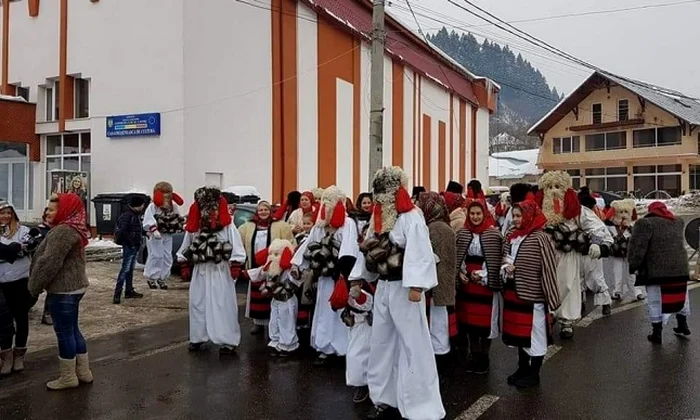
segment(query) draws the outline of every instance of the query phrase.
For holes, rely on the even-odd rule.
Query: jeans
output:
[[[79,304],[84,294],[76,294],[72,295],[60,294],[48,294],[47,298],[53,319],[53,327],[57,337],[59,350],[59,354],[62,359],[71,359],[75,358],[76,354],[83,354],[87,353],[87,348],[85,340],[79,328],[78,320],[79,316]]]
[[[0,289],[3,293],[7,303],[7,307],[12,316],[15,325],[14,346],[20,348],[25,348],[27,345],[29,330],[29,313],[31,296],[28,290],[28,279],[22,279],[5,283],[0,283]],[[5,350],[8,343],[2,343],[2,349]]]
[[[123,247],[123,255],[122,266],[118,276],[115,291],[115,293],[121,294],[126,282],[126,292],[129,293],[133,291],[133,274],[139,249],[139,247],[132,247],[125,245]]]

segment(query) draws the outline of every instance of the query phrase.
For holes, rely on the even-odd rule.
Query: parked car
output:
[[[236,205],[236,209],[233,216],[233,221],[236,228],[251,220],[255,213],[256,209],[256,204],[250,203],[241,203]],[[172,248],[173,261],[177,261],[176,253],[180,248],[182,244],[184,236],[184,233],[180,232],[173,235],[173,250]],[[148,256],[146,244],[144,240],[140,251],[137,260],[140,264],[145,264]],[[179,272],[179,264],[173,264],[173,272]]]

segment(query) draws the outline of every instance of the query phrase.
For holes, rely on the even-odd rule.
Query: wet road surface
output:
[[[370,407],[369,402],[358,405],[351,403],[352,391],[344,385],[344,366],[342,360],[323,368],[311,367],[312,354],[286,359],[273,359],[267,355],[264,338],[247,335],[251,324],[244,320],[242,345],[237,356],[220,358],[216,351],[192,355],[186,351],[187,319],[89,342],[96,383],[68,391],[48,392],[43,385],[57,373],[54,350],[31,355],[25,372],[0,380],[0,419],[284,419],[360,419]],[[554,354],[543,367],[541,387],[521,392],[507,385],[504,379],[516,369],[517,353],[497,340],[492,349],[492,371],[484,377],[465,374],[459,362],[447,360],[441,374],[441,391],[449,419],[688,419],[700,417],[700,337],[700,314],[691,315],[690,325],[696,335],[686,340],[673,336],[674,319],[665,328],[663,346],[652,345],[645,339],[649,329],[646,318],[646,307],[642,305],[593,322],[587,328],[577,328],[574,340],[549,348]],[[700,290],[691,291],[691,301],[700,302]]]

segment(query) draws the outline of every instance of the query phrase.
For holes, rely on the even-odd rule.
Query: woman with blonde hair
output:
[[[260,201],[257,206],[255,215],[252,220],[240,226],[239,231],[247,256],[245,270],[253,269],[258,267],[254,256],[259,252],[269,247],[272,242],[277,239],[289,240],[296,247],[296,242],[290,226],[287,222],[280,220],[274,220],[272,213],[272,205],[266,201]],[[251,318],[254,324],[251,330],[251,334],[256,335],[262,333],[269,320],[271,311],[271,297],[263,295],[258,287],[249,282],[246,309],[246,317]]]
[[[29,237],[29,228],[20,224],[19,218],[13,206],[6,201],[0,201],[0,290],[4,295],[15,325],[14,344],[11,339],[6,342],[0,343],[0,376],[8,375],[13,372],[18,372],[24,370],[23,360],[27,350],[27,344],[29,332],[29,310],[32,305],[32,298],[28,290],[28,282],[30,266],[30,258],[26,250],[26,243]]]

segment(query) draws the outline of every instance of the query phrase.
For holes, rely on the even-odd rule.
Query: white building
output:
[[[543,172],[537,165],[540,149],[529,149],[516,151],[492,153],[489,159],[489,186],[510,186],[516,183],[522,182],[537,183]]]
[[[37,138],[2,136],[2,124],[20,124],[3,118],[2,100],[0,105],[0,161],[0,194],[17,203],[21,195],[29,201],[23,218],[37,218],[49,193],[58,187],[57,170],[65,187],[78,172],[87,175],[90,195],[135,190],[149,193],[155,181],[168,180],[188,199],[199,185],[255,185],[263,196],[279,202],[288,191],[337,184],[352,197],[368,188],[369,113],[371,2],[367,0],[263,0],[249,3],[232,0],[164,0],[74,1],[2,0],[0,27],[2,42],[0,73],[3,94],[22,96],[34,105],[34,123],[13,130],[31,130]],[[451,178],[464,182],[472,178],[488,179],[488,115],[495,110],[498,85],[468,72],[387,15],[386,21],[384,163],[403,166],[414,184],[441,190]],[[106,132],[120,124],[113,116],[147,114],[160,119],[160,135],[108,137]],[[6,142],[19,142],[19,151],[6,166],[2,151],[17,147]]]

